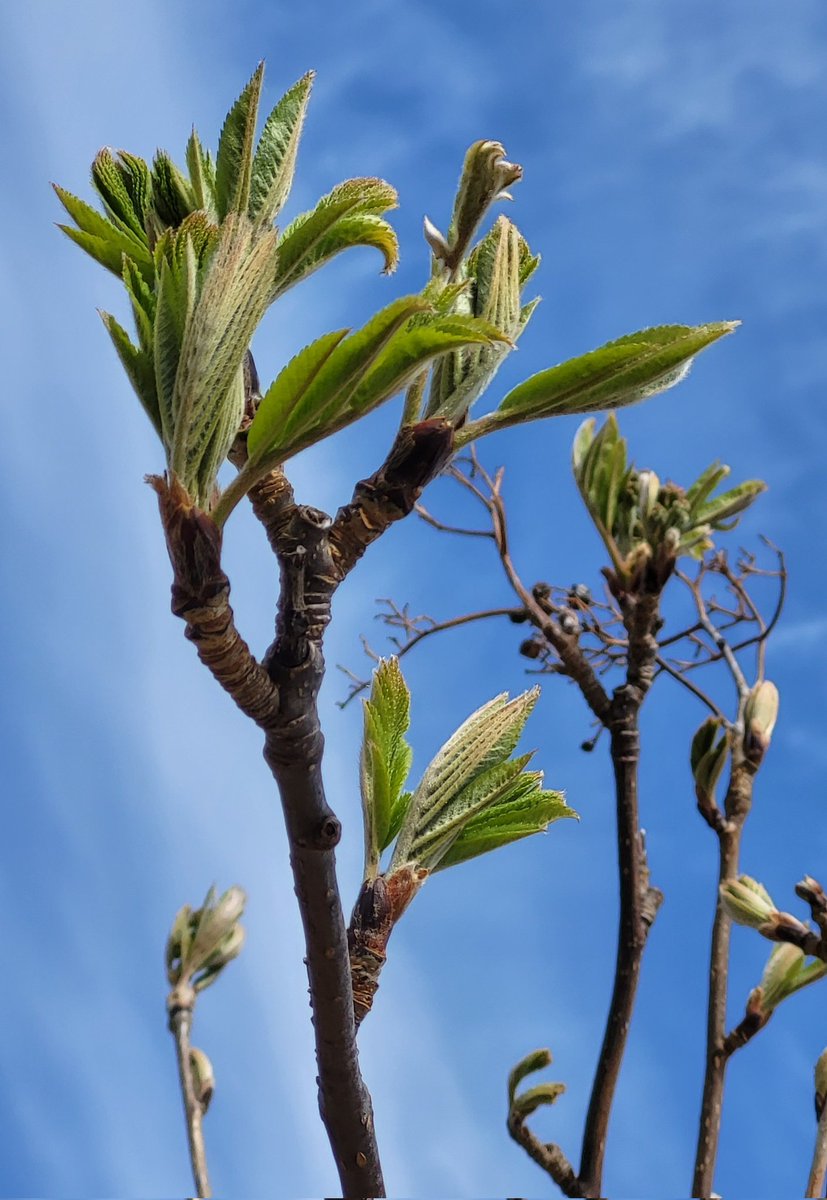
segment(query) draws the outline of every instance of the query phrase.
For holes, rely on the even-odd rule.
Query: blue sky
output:
[[[246,952],[199,1005],[195,1036],[214,1061],[219,1088],[205,1128],[217,1195],[329,1195],[337,1185],[317,1114],[301,943],[278,808],[256,735],[201,669],[168,608],[169,571],[152,496],[141,478],[161,465],[160,450],[112,355],[94,308],[125,309],[116,283],[58,235],[50,178],[86,195],[89,162],[101,144],[181,155],[192,121],[213,145],[227,107],[262,56],[271,102],[310,66],[319,72],[289,213],[299,212],[346,175],[382,174],[400,189],[401,270],[388,281],[368,251],[354,251],[279,304],[256,339],[259,370],[269,380],[293,351],[327,329],[353,323],[424,279],[423,213],[445,225],[463,152],[475,138],[498,137],[526,171],[509,212],[544,259],[536,284],[545,299],[499,386],[646,324],[741,318],[739,333],[703,356],[681,388],[621,416],[637,462],[687,483],[715,456],[771,485],[738,538],[769,534],[790,556],[791,596],[768,666],[782,693],[782,714],[746,834],[744,863],[786,908],[804,871],[825,879],[824,785],[827,614],[823,605],[827,172],[822,123],[827,99],[827,13],[817,0],[697,0],[495,4],[490,2],[182,3],[125,6],[33,0],[4,12],[0,78],[7,142],[0,275],[6,373],[6,624],[1,758],[6,806],[0,880],[5,968],[0,1008],[0,1188],[5,1195],[184,1196],[190,1188],[171,1043],[164,1024],[163,942],[177,907],[200,899],[211,882],[244,884],[250,895]],[[578,752],[589,726],[584,705],[561,681],[549,680],[528,737],[551,786],[564,788],[583,820],[433,880],[402,922],[361,1047],[392,1195],[548,1195],[547,1181],[504,1134],[504,1078],[516,1058],[549,1044],[569,1093],[536,1126],[575,1157],[613,970],[615,897],[610,782],[604,755]],[[694,811],[686,745],[703,714],[665,681],[647,709],[642,804],[654,881],[668,893],[646,953],[641,994],[610,1137],[605,1187],[614,1196],[687,1195],[701,1076],[706,942],[714,891],[715,842]],[[793,999],[732,1065],[717,1188],[731,1197],[792,1194],[803,1184],[812,1138],[811,1066],[827,1040],[821,989]],[[390,595],[436,616],[511,600],[484,546],[457,544],[409,521],[373,549],[339,594],[327,658],[359,666],[358,634],[373,626],[374,597]],[[516,559],[525,578],[598,583],[600,547],[577,502],[566,464],[576,419],[507,433],[482,449],[487,464],[505,463]],[[469,711],[498,691],[525,687],[519,631],[508,625],[452,633],[405,660],[414,698],[412,734],[419,768]],[[397,417],[396,404],[298,460],[293,473],[301,499],[332,510],[382,458]],[[323,696],[330,798],[346,824],[339,862],[346,905],[358,888],[361,850],[356,764],[359,709],[337,710],[344,682],[332,671]],[[258,528],[242,513],[229,526],[226,555],[240,626],[258,650],[269,641],[276,578]],[[765,948],[746,932],[735,938],[732,1019],[761,973]],[[440,484],[430,502],[446,516],[457,498]]]

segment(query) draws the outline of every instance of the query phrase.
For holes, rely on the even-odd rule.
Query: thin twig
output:
[[[501,607],[463,614],[440,622],[435,622],[410,634],[405,643],[392,638],[396,656],[400,659],[427,637],[439,633],[468,624],[494,617],[522,618],[526,615],[522,608],[512,607]],[[353,680],[351,689],[345,699],[337,702],[339,708],[344,708],[358,695],[370,687],[372,681],[358,678],[346,668],[338,667]],[[363,639],[366,652],[376,658],[375,654]],[[394,623],[387,614],[378,615],[389,624]]]
[[[655,658],[659,669],[669,675],[686,688],[694,695],[717,717],[725,722],[725,718],[722,711],[712,699],[683,674],[672,666],[663,656],[659,655]]]
[[[194,999],[194,993],[188,988],[189,998],[179,998],[177,990],[171,994],[169,1008],[169,1027],[175,1042],[180,1087],[184,1106],[191,1168],[197,1197],[208,1199],[211,1195],[202,1125],[203,1106],[196,1092],[191,1060],[191,1045],[190,1041]]]
[[[573,1168],[560,1147],[552,1143],[542,1143],[521,1119],[512,1111],[508,1116],[507,1128],[512,1139],[520,1145],[537,1165],[548,1174],[567,1197],[579,1197],[583,1195],[582,1186]]]
[[[479,537],[493,540],[493,532],[489,530],[478,530],[450,525],[437,520],[422,504],[416,504],[414,511],[424,522],[438,531],[468,537]]]

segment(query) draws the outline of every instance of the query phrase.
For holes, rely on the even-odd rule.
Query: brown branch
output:
[[[719,865],[716,909],[711,939],[705,1069],[692,1192],[693,1197],[709,1197],[712,1193],[719,1140],[726,1072],[729,1057],[753,1038],[767,1022],[769,1015],[749,1008],[744,1019],[727,1034],[726,1017],[730,948],[731,921],[722,904],[720,885],[738,877],[743,829],[751,807],[757,764],[749,761],[742,748],[743,713],[749,687],[734,653],[748,644],[758,643],[757,676],[763,678],[765,641],[778,619],[785,595],[786,571],[783,555],[777,551],[779,567],[772,575],[779,579],[779,596],[772,619],[766,623],[743,581],[755,571],[751,563],[741,567],[740,575],[734,574],[721,554],[713,560],[715,570],[725,578],[749,619],[758,625],[758,635],[736,646],[730,646],[720,628],[716,628],[701,594],[705,565],[694,582],[682,577],[691,590],[703,631],[716,643],[717,655],[727,663],[738,693],[738,715],[734,727],[731,773],[722,813],[712,799],[706,807],[699,801],[700,810],[717,835],[719,846]],[[681,676],[681,682],[694,690],[688,680]]]
[[[728,819],[722,819],[714,826],[719,845],[718,891],[711,941],[708,994],[705,1068],[692,1191],[692,1197],[708,1198],[712,1193],[718,1148],[727,1062],[740,1041],[741,1030],[727,1037],[726,1020],[730,946],[732,923],[724,908],[720,894],[720,884],[738,877],[742,829],[751,798],[752,778],[742,766],[734,766],[724,807]],[[740,794],[737,798],[732,794],[736,789]],[[738,813],[736,820],[731,819],[734,812]]]
[[[569,1197],[580,1197],[584,1195],[581,1184],[571,1164],[560,1147],[552,1143],[543,1143],[538,1139],[513,1109],[509,1113],[507,1121],[508,1132],[514,1141],[521,1146],[533,1161],[550,1176],[564,1194]]]
[[[744,1047],[767,1024],[772,1012],[762,1012],[756,1008],[748,1008],[747,1012],[740,1022],[729,1032],[723,1040],[723,1053],[726,1060],[738,1050]],[[720,1112],[717,1117],[720,1121]]]
[[[191,504],[188,496],[177,480],[153,476],[147,479],[158,495],[161,517],[173,570],[172,611],[186,622],[186,636],[195,646],[199,657],[241,710],[265,730],[271,727],[278,711],[279,694],[267,672],[256,660],[235,627],[233,611],[229,603],[230,584],[221,567],[221,534],[209,517]]]
[[[187,632],[203,661],[244,712],[265,731],[265,756],[279,788],[289,841],[294,883],[305,934],[317,1054],[320,1108],[334,1154],[344,1197],[377,1197],[385,1194],[369,1096],[359,1069],[347,941],[335,867],[335,848],[340,836],[340,824],[327,803],[321,779],[322,739],[315,702],[324,672],[321,644],[337,579],[328,540],[330,518],[316,510],[294,506],[288,482],[277,471],[262,484],[252,500],[280,562],[281,586],[276,639],[263,665],[256,661],[235,629],[228,600],[229,584],[220,566],[221,536],[210,517],[193,508],[178,484],[155,479],[173,572],[173,611],[187,620]]]
[[[827,1173],[827,1105],[822,1105],[819,1117],[816,1137],[811,1165],[805,1194],[806,1198],[815,1198],[824,1196],[825,1180]]]
[[[494,535],[491,530],[477,530],[447,524],[438,520],[422,504],[415,504],[415,513],[427,524],[438,531],[461,536],[493,539]]]
[[[180,1088],[184,1107],[191,1167],[197,1197],[208,1198],[212,1195],[208,1174],[202,1124],[204,1106],[196,1091],[192,1068],[190,1039],[195,996],[193,989],[188,985],[173,990],[168,999],[169,1028],[174,1037]]]
[[[266,658],[267,670],[282,695],[277,723],[267,731],[264,754],[279,788],[290,847],[290,858],[305,937],[319,1079],[319,1106],[337,1162],[343,1194],[348,1197],[373,1197],[385,1195],[369,1096],[359,1069],[348,946],[335,866],[335,851],[342,829],[326,798],[321,773],[323,742],[316,700],[324,673],[322,638],[330,617],[330,602],[338,580],[329,540],[330,518],[315,509],[298,506],[280,524],[276,543],[281,575],[281,585],[276,639]]]
[[[330,546],[337,574],[340,579],[344,578],[373,542],[393,523],[410,514],[425,486],[439,474],[452,453],[454,432],[450,423],[441,418],[433,418],[414,425],[403,425],[384,463],[373,475],[356,484],[352,501],[339,510],[330,532]]]
[[[608,1130],[613,1102],[628,1037],[646,940],[662,896],[650,883],[644,844],[639,822],[638,791],[639,738],[638,719],[643,696],[638,687],[628,683],[616,690],[608,723],[611,734],[611,752],[615,778],[620,900],[619,929],[614,984],[605,1031],[594,1079],[585,1125],[579,1174],[584,1198],[602,1196],[602,1176]],[[647,649],[630,648],[630,673],[643,682],[652,666],[646,662]]]

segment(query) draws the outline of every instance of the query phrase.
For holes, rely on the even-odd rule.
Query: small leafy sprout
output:
[[[396,191],[381,179],[353,179],[340,184],[311,211],[298,217],[279,235],[272,223],[289,195],[313,76],[309,72],[284,95],[269,115],[257,141],[256,131],[263,78],[263,63],[227,114],[214,161],[194,130],[186,148],[186,171],[182,170],[161,150],[151,165],[124,151],[101,150],[92,167],[92,183],[103,204],[103,214],[61,188],[54,189],[75,225],[60,226],[68,236],[124,282],[136,325],[137,343],[110,313],[101,314],[125,371],[166,450],[167,466],[195,504],[209,512],[218,503],[217,473],[238,433],[244,408],[244,363],[252,337],[266,309],[282,293],[349,246],[368,245],[379,248],[387,271],[393,270],[398,256],[395,235],[381,214],[397,205]]]
[[[750,997],[750,1004],[757,1004],[768,1017],[782,1001],[827,974],[827,964],[817,959],[807,962],[807,956],[800,948],[788,943],[780,943],[773,947],[763,973],[760,984]]]
[[[579,490],[591,517],[610,554],[615,581],[625,591],[635,590],[645,578],[656,588],[662,587],[681,554],[699,558],[713,545],[712,533],[733,528],[739,517],[767,487],[762,481],[751,480],[715,497],[711,493],[729,473],[728,467],[713,463],[687,491],[671,483],[662,483],[652,471],[638,471],[627,459],[627,443],[619,434],[616,417],[612,413],[597,432],[594,417],[581,424],[573,445],[573,471]]]
[[[521,1124],[541,1106],[554,1104],[561,1094],[565,1093],[565,1083],[544,1083],[518,1092],[519,1085],[530,1075],[551,1065],[553,1060],[549,1049],[539,1049],[528,1055],[515,1066],[509,1074],[508,1085],[509,1124]]]
[[[244,941],[244,929],[239,923],[246,903],[246,895],[240,887],[234,885],[217,898],[215,888],[210,888],[202,906],[196,910],[187,905],[178,912],[167,942],[165,959],[168,982],[173,989],[192,989],[196,994],[213,983],[227,964],[240,954]]]
[[[536,688],[510,700],[503,693],[470,716],[433,759],[413,792],[404,790],[411,763],[411,751],[405,736],[409,727],[410,695],[396,659],[382,660],[374,674],[371,696],[364,704],[364,729],[360,768],[365,837],[364,882],[352,916],[349,937],[356,1018],[359,1023],[371,1008],[391,931],[428,875],[547,829],[549,823],[564,817],[576,817],[559,792],[542,789],[543,772],[526,770],[532,754],[511,757],[540,691]],[[380,872],[380,855],[394,845],[388,870]]]
[[[722,721],[715,717],[709,717],[698,729],[691,744],[690,761],[698,802],[703,810],[713,809],[716,804],[715,789],[728,758],[730,747],[729,734],[725,731],[721,733]]]

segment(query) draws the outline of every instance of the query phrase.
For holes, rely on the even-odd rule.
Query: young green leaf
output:
[[[391,870],[399,868],[407,862],[416,860],[415,846],[427,831],[434,828],[435,819],[443,812],[454,814],[451,803],[489,768],[501,765],[509,757],[538,698],[538,688],[509,700],[503,692],[470,716],[441,749],[428,767],[414,793],[394,851]],[[477,798],[472,789],[465,793],[472,807]]]
[[[515,791],[515,795],[504,797],[499,803],[471,818],[434,869],[441,870],[547,829],[550,823],[563,818],[577,818],[577,813],[566,805],[562,793],[541,789],[542,774],[533,773],[541,776],[533,790]]]
[[[282,445],[293,445],[309,432],[324,432],[350,404],[355,392],[393,337],[414,315],[427,311],[428,306],[418,295],[399,298],[377,314],[360,330],[352,334],[337,347],[322,367],[285,422]]]
[[[351,245],[360,244],[377,245],[385,253],[387,269],[391,269],[396,260],[396,246],[395,237],[386,222],[379,220],[381,214],[397,206],[398,200],[396,190],[379,178],[362,178],[345,181],[320,200],[314,209],[299,216],[283,231],[279,244],[279,264],[274,293],[281,294],[334,254]]]
[[[377,871],[381,852],[392,839],[392,820],[401,818],[399,814],[404,787],[411,765],[412,751],[405,738],[410,722],[410,694],[395,657],[382,661],[374,674],[370,699],[364,703],[364,730],[360,765],[361,787],[365,832],[365,878],[374,877]]]
[[[686,491],[686,500],[694,515],[697,510],[707,499],[717,487],[730,473],[730,468],[716,461],[702,473],[691,487]]]
[[[508,1082],[508,1091],[509,1107],[513,1104],[518,1086],[528,1075],[543,1069],[553,1062],[550,1050],[546,1048],[542,1048],[530,1053],[513,1068],[509,1075]]]
[[[282,370],[264,395],[249,430],[247,439],[248,463],[256,464],[267,454],[277,453],[283,443],[282,432],[287,419],[313,382],[324,364],[350,330],[342,329],[324,335],[298,352]]]
[[[114,223],[125,232],[131,233],[145,245],[147,238],[145,224],[146,212],[151,191],[146,163],[134,156],[119,154],[117,160],[109,148],[103,148],[96,156],[92,165],[92,181]]]
[[[750,480],[698,506],[694,514],[697,523],[715,526],[720,522],[740,514],[748,508],[760,494],[766,490],[767,484],[759,480]]]
[[[695,327],[678,325],[655,327],[622,337],[594,351],[536,374],[509,392],[495,412],[468,424],[460,433],[457,444],[464,444],[495,430],[523,422],[552,416],[612,409],[638,402],[674,386],[686,376],[695,355],[736,328],[739,322],[719,322]]]
[[[211,221],[217,221],[218,217],[216,198],[215,166],[209,153],[204,150],[194,126],[186,150],[186,162],[194,201],[197,208],[205,211]]]
[[[192,186],[168,154],[158,149],[153,161],[152,176],[152,189],[153,207],[161,226],[177,227],[191,214],[201,207],[197,202]]]
[[[229,212],[246,213],[250,202],[255,134],[264,69],[262,61],[227,116],[220,135],[216,161],[216,204],[219,218],[223,219]]]
[[[226,405],[232,398],[235,426],[224,447],[225,454],[239,425],[243,408],[236,411],[237,392],[229,392],[234,378],[241,367],[253,333],[269,303],[276,256],[276,236],[273,230],[254,239],[247,215],[230,215],[222,224],[218,242],[205,270],[196,305],[185,330],[175,388],[175,431],[169,463],[190,493],[208,444],[222,420]],[[209,498],[200,492],[202,502]]]
[[[476,344],[489,345],[508,340],[499,330],[479,318],[452,315],[435,318],[426,324],[414,325],[400,332],[389,344],[372,369],[352,395],[349,406],[354,414],[364,414],[406,386],[428,362],[449,351]]]
[[[525,768],[534,754],[528,753],[509,761],[499,762],[480,773],[435,814],[422,819],[410,849],[410,857],[426,869],[435,870],[449,848],[458,837],[469,820],[485,809],[492,807],[505,798],[514,799],[536,789],[542,776],[540,772],[526,772]]]
[[[62,224],[58,226],[72,240],[110,271],[121,277],[123,258],[125,254],[135,261],[145,278],[152,282],[154,272],[152,258],[146,244],[130,231],[118,227],[82,200],[57,185],[53,185],[55,192],[66,210],[77,225],[77,229]]]
[[[315,73],[310,70],[282,98],[274,108],[265,122],[253,161],[249,213],[252,220],[266,225],[272,222],[285,202],[292,185],[299,142]]]
[[[111,314],[101,312],[101,317],[114,345],[128,378],[160,438],[164,440],[155,382],[154,362],[151,353],[134,345],[126,332]]]

